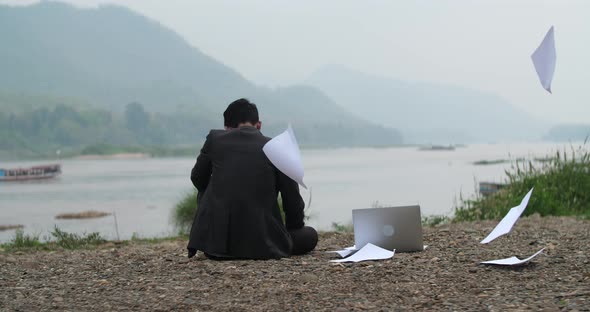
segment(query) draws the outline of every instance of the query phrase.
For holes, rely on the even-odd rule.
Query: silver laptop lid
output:
[[[353,223],[355,239],[355,246],[359,249],[368,243],[376,245],[389,250],[396,249],[397,252],[415,251],[419,251],[423,250],[422,232],[420,206],[414,205],[412,206],[406,206],[382,208],[356,209],[353,210]]]

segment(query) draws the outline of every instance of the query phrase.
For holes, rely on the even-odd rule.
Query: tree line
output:
[[[39,151],[63,148],[72,148],[98,144],[108,144],[118,146],[147,145],[164,145],[194,143],[199,142],[213,125],[210,119],[196,114],[179,113],[175,114],[153,113],[147,112],[140,103],[134,102],[126,105],[124,112],[119,114],[110,111],[99,109],[88,109],[82,110],[66,105],[58,105],[53,108],[42,107],[18,113],[0,112],[0,150],[24,150]]]

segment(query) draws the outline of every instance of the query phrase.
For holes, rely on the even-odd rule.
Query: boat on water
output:
[[[47,179],[54,178],[61,174],[61,164],[50,164],[48,165],[44,165],[36,166],[25,168],[20,168],[6,169],[0,168],[0,181],[19,181],[30,180]]]
[[[431,145],[429,146],[423,146],[419,148],[419,150],[424,151],[453,151],[455,150],[455,146],[451,145],[446,146],[442,145]]]

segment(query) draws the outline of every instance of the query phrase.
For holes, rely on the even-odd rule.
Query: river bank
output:
[[[589,221],[568,217],[544,217],[532,216],[519,220],[512,232],[487,245],[480,245],[479,241],[489,233],[498,221],[468,222],[424,228],[424,241],[429,247],[420,253],[397,253],[392,260],[366,262],[355,264],[335,264],[328,262],[335,256],[325,252],[353,245],[353,234],[334,232],[322,233],[317,249],[309,255],[269,261],[240,261],[218,262],[208,260],[200,254],[190,260],[186,258],[186,241],[182,239],[155,243],[104,244],[91,250],[22,252],[0,253],[0,310],[45,310],[56,309],[98,311],[122,309],[163,311],[176,310],[220,311],[225,310],[327,310],[332,311],[422,309],[435,310],[497,310],[530,309],[534,310],[585,309],[590,295]],[[526,266],[510,268],[485,266],[478,262],[512,256],[526,257],[544,247],[546,251]]]

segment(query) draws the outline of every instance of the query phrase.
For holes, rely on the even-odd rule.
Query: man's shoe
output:
[[[195,256],[197,252],[197,250],[196,249],[188,248],[188,257],[189,259]]]

